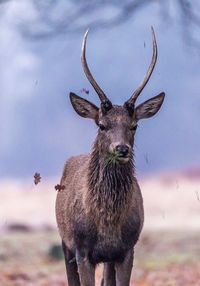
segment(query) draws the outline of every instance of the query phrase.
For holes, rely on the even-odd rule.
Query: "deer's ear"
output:
[[[70,95],[69,93],[71,103],[76,112],[81,116],[86,118],[90,118],[96,121],[97,123],[98,119],[99,108],[95,105],[87,100],[84,99],[71,92]]]
[[[163,92],[158,95],[144,102],[138,106],[136,108],[136,119],[139,120],[144,118],[148,118],[154,116],[159,110],[164,100],[165,94],[164,92]]]

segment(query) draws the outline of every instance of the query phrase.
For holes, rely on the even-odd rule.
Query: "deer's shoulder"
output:
[[[89,154],[80,154],[82,155],[74,156],[70,157],[66,162],[64,166],[63,174],[62,176],[62,180],[61,180],[63,183],[67,181],[71,182],[71,180],[75,177],[80,177],[84,175],[83,173],[87,172],[87,167],[89,163]]]
[[[77,168],[77,167],[82,165],[86,163],[88,163],[90,154],[88,153],[84,154],[81,154],[76,156],[72,156],[66,161],[64,169],[67,168]]]

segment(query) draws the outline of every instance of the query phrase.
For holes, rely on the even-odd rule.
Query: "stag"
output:
[[[142,230],[144,218],[142,195],[135,176],[133,158],[134,160],[134,136],[137,128],[137,124],[140,119],[149,118],[156,114],[163,102],[165,94],[163,92],[135,107],[135,102],[149,80],[155,66],[157,58],[157,47],[155,35],[152,27],[153,56],[149,68],[140,86],[134,91],[129,100],[125,102],[123,106],[113,105],[94,78],[88,66],[86,59],[86,45],[88,30],[85,34],[83,39],[81,60],[86,76],[99,97],[101,104],[99,108],[91,102],[80,97],[73,93],[69,95],[72,106],[79,115],[83,117],[93,119],[98,127],[98,132],[91,153],[72,157],[66,162],[61,180],[62,190],[58,192],[56,202],[56,216],[63,249],[69,286],[95,286],[95,268],[97,264],[104,263],[102,286],[129,286],[134,254],[134,247]]]

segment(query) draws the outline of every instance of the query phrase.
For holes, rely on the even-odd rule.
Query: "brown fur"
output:
[[[99,127],[98,133],[91,153],[69,158],[65,165],[60,185],[64,187],[57,193],[56,208],[56,217],[64,252],[69,286],[95,286],[95,267],[97,263],[105,262],[102,286],[129,286],[133,260],[134,248],[142,229],[144,219],[142,195],[134,173],[134,154],[133,149],[135,132],[139,120],[153,116],[160,108],[164,99],[164,92],[150,99],[136,107],[133,102],[127,102],[122,106],[112,105],[94,81],[85,63],[84,63],[88,78],[92,81],[95,89],[100,92],[101,104],[100,109],[92,103],[70,92],[70,100],[75,110],[80,116],[93,119]],[[118,154],[118,161],[108,161],[109,153]]]
[[[112,143],[116,141],[126,142],[133,147],[133,137],[134,133],[129,131],[132,121],[125,109],[121,107],[116,106],[106,114],[106,116],[99,115],[99,121],[103,122],[113,130],[109,134],[99,131],[92,150],[91,154],[82,155],[70,158],[66,163],[61,181],[61,185],[66,187],[58,193],[56,203],[56,214],[59,231],[62,239],[66,246],[75,257],[77,248],[81,250],[83,257],[88,257],[90,263],[95,264],[101,262],[118,262],[123,261],[129,249],[133,249],[143,225],[143,206],[141,193],[134,174],[133,159],[133,151],[130,155],[130,159],[127,163],[107,164],[106,159],[106,153]]]

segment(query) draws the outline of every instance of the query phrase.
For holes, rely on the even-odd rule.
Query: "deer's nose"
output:
[[[115,148],[116,152],[117,151],[121,157],[126,157],[128,155],[129,151],[129,147],[126,145],[117,145]]]

